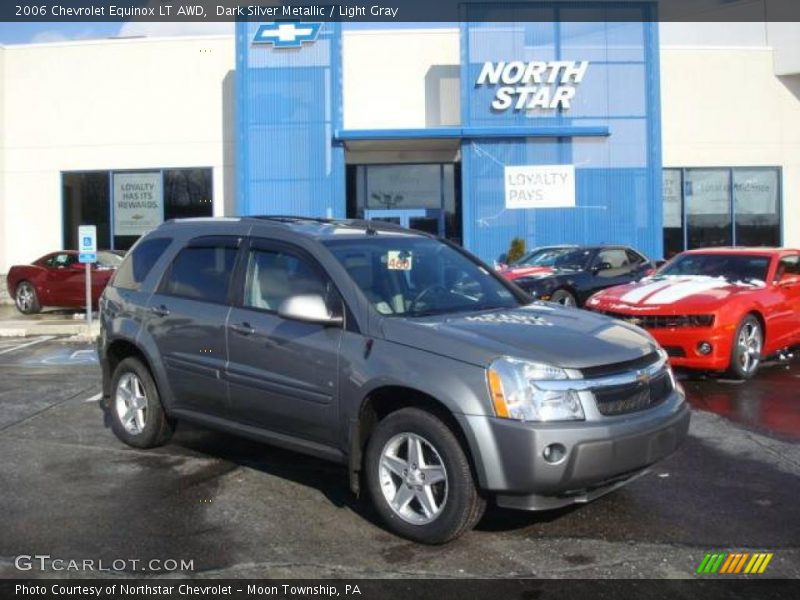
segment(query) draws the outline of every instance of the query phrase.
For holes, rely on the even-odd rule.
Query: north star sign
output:
[[[516,111],[537,109],[552,110],[559,109],[568,110],[576,94],[576,86],[583,80],[589,65],[589,61],[514,61],[506,62],[484,62],[476,81],[476,87],[487,86],[498,86],[491,106],[496,111],[504,111],[510,108]]]

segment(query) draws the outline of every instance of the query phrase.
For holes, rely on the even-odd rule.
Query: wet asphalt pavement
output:
[[[104,425],[98,405],[99,370],[91,347],[57,339],[0,339],[0,577],[38,576],[37,571],[18,572],[13,558],[21,554],[43,554],[68,559],[193,560],[192,575],[216,577],[406,577],[525,576],[548,577],[696,577],[695,570],[707,551],[771,551],[775,554],[764,576],[800,578],[800,362],[767,366],[755,380],[743,383],[693,376],[683,381],[695,409],[689,439],[680,451],[631,484],[588,505],[536,514],[491,508],[477,529],[445,547],[425,547],[400,539],[382,529],[368,503],[351,497],[344,469],[319,460],[182,424],[169,446],[142,452],[121,444]],[[122,575],[159,575],[139,568],[125,568]]]

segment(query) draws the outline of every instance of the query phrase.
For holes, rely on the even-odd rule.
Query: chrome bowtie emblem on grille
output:
[[[648,384],[650,381],[650,374],[645,371],[637,371],[636,378],[637,382],[644,384]]]
[[[642,324],[643,322],[644,321],[640,318],[636,317],[630,317],[630,318],[626,320],[631,324],[638,326]]]

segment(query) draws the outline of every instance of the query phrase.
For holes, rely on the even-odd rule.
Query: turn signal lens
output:
[[[493,370],[488,370],[488,376],[489,386],[491,394],[493,405],[497,416],[506,418],[509,416],[503,392],[501,379],[499,374]]]

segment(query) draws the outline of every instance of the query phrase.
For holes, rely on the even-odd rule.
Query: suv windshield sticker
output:
[[[387,253],[387,269],[392,270],[411,271],[412,267],[412,253],[407,251],[389,250]]]

